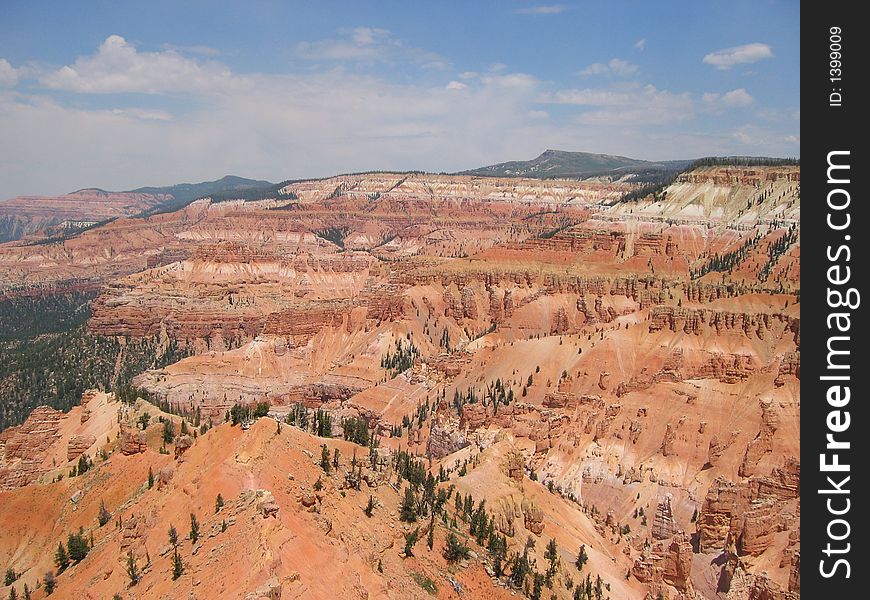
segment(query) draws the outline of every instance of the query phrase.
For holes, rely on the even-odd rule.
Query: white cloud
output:
[[[644,86],[630,86],[618,89],[598,89],[568,90],[560,91],[548,98],[548,101],[559,104],[596,107],[580,114],[576,119],[579,124],[592,125],[657,125],[689,119],[694,116],[695,106],[689,93],[675,93],[665,90],[660,90],[651,84]]]
[[[722,70],[730,69],[733,66],[739,64],[749,64],[757,62],[764,59],[773,57],[772,49],[769,45],[761,43],[753,43],[724,49],[707,54],[703,59],[703,62]]]
[[[592,63],[578,74],[585,76],[603,75],[628,76],[636,73],[639,69],[639,67],[625,60],[617,58],[612,58],[607,64],[597,63]]]
[[[490,86],[500,88],[512,88],[518,90],[528,90],[537,86],[539,82],[536,78],[530,75],[522,73],[509,73],[503,75],[497,74],[487,75],[482,78],[483,83]]]
[[[170,121],[173,117],[168,111],[152,109],[130,108],[120,109],[122,108],[116,108],[111,110],[111,113],[120,116],[128,116],[136,119],[156,121]]]
[[[560,5],[541,5],[537,6],[533,6],[514,10],[515,14],[534,15],[553,15],[562,13],[566,11],[567,7]]]
[[[175,51],[141,52],[119,37],[112,37],[95,52],[78,58],[65,69],[19,71],[18,75],[68,93],[0,90],[0,130],[8,143],[0,145],[0,198],[20,194],[59,193],[90,186],[117,189],[211,179],[229,173],[275,181],[373,169],[420,169],[454,171],[505,160],[531,158],[547,147],[627,155],[650,159],[680,158],[716,154],[763,153],[773,155],[796,155],[796,142],[785,139],[797,131],[793,120],[786,127],[762,131],[740,128],[723,120],[694,118],[713,110],[698,96],[613,79],[608,86],[558,90],[555,84],[497,65],[482,73],[464,72],[451,78],[431,75],[399,84],[382,68],[372,75],[337,65],[280,74],[238,73],[221,64]],[[343,30],[346,43],[379,47],[393,38],[379,29]],[[146,101],[106,95],[92,100],[81,95],[109,92],[159,93]],[[720,94],[715,102],[740,102],[741,94]],[[741,142],[736,130],[751,144]]]
[[[215,57],[222,54],[221,50],[205,45],[179,45],[167,43],[162,45],[163,50],[171,50],[183,53],[189,53],[204,56]]]
[[[225,88],[240,82],[224,65],[212,62],[199,62],[186,58],[172,50],[160,52],[139,52],[120,35],[111,35],[102,44],[95,55],[80,57],[71,65],[39,75],[39,82],[48,88],[86,93],[116,93],[133,92],[146,93],[208,91]]]
[[[446,68],[449,64],[442,56],[409,46],[397,38],[388,30],[380,28],[357,27],[350,29],[342,29],[338,32],[344,37],[325,39],[311,42],[303,41],[296,45],[296,53],[303,59],[325,61],[412,62],[428,68]]]
[[[706,93],[702,95],[702,100],[707,107],[717,110],[750,106],[754,101],[753,97],[743,88],[738,88],[722,94],[716,93]]]
[[[644,50],[646,46],[647,40],[646,38],[640,38],[633,46],[634,48],[640,51]]]
[[[12,66],[7,60],[0,58],[0,87],[11,87],[15,85],[19,78],[19,71]]]

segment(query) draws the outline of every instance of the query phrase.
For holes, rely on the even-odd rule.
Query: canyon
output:
[[[654,193],[626,200],[640,185],[629,177],[576,180],[413,173],[367,173],[285,183],[266,198],[199,198],[174,211],[135,216],[130,212],[68,238],[37,244],[27,239],[0,244],[0,300],[90,290],[86,335],[118,343],[115,377],[130,372],[128,384],[88,390],[69,413],[43,406],[0,434],[0,522],[9,533],[0,538],[0,565],[13,569],[32,591],[54,567],[55,546],[80,527],[94,537],[88,556],[57,575],[57,598],[195,598],[505,598],[533,591],[538,571],[547,573],[545,598],[572,599],[588,575],[612,600],[794,600],[800,597],[800,167],[723,164],[690,167]],[[407,490],[424,495],[404,471],[415,459],[450,499],[414,524],[401,519]],[[184,533],[192,513],[201,518],[202,537],[170,547],[165,534],[172,523]],[[468,530],[478,502],[491,530],[480,542]],[[124,366],[135,344],[144,342],[155,354],[134,368]],[[268,403],[265,416],[234,421],[234,410]],[[443,550],[457,534],[471,550],[457,561]],[[141,579],[132,586],[125,567],[130,559],[142,568]],[[171,558],[177,549],[185,574],[173,580]],[[497,560],[490,540],[504,538],[507,552]],[[528,576],[514,582],[522,558],[532,565]],[[97,525],[102,502],[112,514],[109,523]],[[70,476],[83,457],[94,466]],[[474,498],[470,512],[459,506],[459,497]],[[421,541],[405,550],[415,527]],[[101,215],[116,210],[113,197]]]

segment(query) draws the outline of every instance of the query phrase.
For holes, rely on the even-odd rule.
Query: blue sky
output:
[[[57,194],[88,186],[119,189],[213,179],[229,173],[275,181],[371,169],[414,169],[452,171],[508,160],[532,158],[547,148],[609,153],[649,159],[691,158],[714,154],[799,156],[799,3],[786,1],[658,2],[636,0],[556,3],[515,2],[101,2],[79,3],[4,0],[0,12],[0,199],[21,194]]]

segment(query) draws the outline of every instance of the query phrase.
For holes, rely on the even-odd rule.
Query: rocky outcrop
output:
[[[640,581],[651,585],[652,589],[659,589],[662,583],[672,586],[690,597],[694,595],[693,588],[690,577],[693,551],[689,536],[681,532],[668,542],[659,542],[654,545],[636,560],[631,570],[632,575]]]
[[[737,554],[755,556],[765,551],[771,544],[776,531],[786,531],[794,521],[794,501],[799,493],[799,482],[800,464],[795,460],[790,460],[766,477],[754,477],[742,483],[734,483],[720,476],[712,483],[702,506],[697,524],[701,552],[723,551],[729,541],[735,545]]]
[[[304,301],[291,307],[269,315],[266,320],[263,330],[264,335],[282,336],[287,339],[291,348],[305,345],[318,333],[324,328],[340,326],[352,306],[350,301],[342,300]]]
[[[92,446],[96,443],[96,438],[92,435],[74,435],[69,438],[67,449],[67,461],[75,460]]]
[[[566,333],[569,328],[569,322],[567,313],[564,307],[559,307],[556,312],[553,318],[550,330],[550,333],[556,335]]]
[[[397,285],[385,283],[386,284],[376,284],[368,287],[360,294],[359,303],[366,307],[366,317],[379,322],[390,322],[400,320],[405,314],[403,287]]]
[[[122,423],[119,438],[119,450],[126,455],[130,455],[143,452],[147,449],[147,445],[145,437],[145,432],[123,424]]]
[[[748,444],[738,472],[741,477],[747,477],[753,474],[757,465],[765,454],[770,453],[773,449],[773,438],[779,424],[779,416],[772,402],[766,401],[761,403],[762,415],[762,424],[761,429],[757,436]]]
[[[780,362],[777,377],[774,382],[775,387],[782,387],[786,382],[789,376],[793,376],[799,380],[800,378],[800,354],[799,350],[794,352],[790,352],[784,355]]]
[[[664,498],[657,503],[656,511],[653,520],[651,532],[653,537],[658,540],[663,540],[668,539],[677,533],[678,528],[673,514],[672,505],[672,498],[671,494],[667,494]]]
[[[770,336],[777,340],[791,330],[799,319],[778,313],[750,313],[732,312],[708,309],[667,306],[654,306],[650,312],[649,332],[654,332],[662,330],[681,331],[688,334],[699,335],[708,328],[713,329],[720,335],[726,332],[739,333],[755,339],[765,339]]]
[[[468,446],[469,442],[464,431],[457,426],[453,427],[447,424],[443,425],[435,423],[431,428],[427,442],[427,455],[432,458],[439,459]]]
[[[530,500],[524,499],[522,503],[522,510],[525,528],[536,535],[540,536],[544,529],[544,515],[543,510]]]
[[[33,410],[28,418],[21,426],[7,430],[3,434],[5,441],[0,459],[0,489],[7,490],[34,483],[43,471],[42,464],[47,450],[59,437],[60,421],[64,413],[46,406],[40,406]]]

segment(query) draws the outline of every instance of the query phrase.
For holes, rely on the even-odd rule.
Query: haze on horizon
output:
[[[147,5],[120,1],[89,12],[76,5],[58,4],[47,14],[43,7],[18,0],[0,5],[0,149],[0,199],[27,194],[57,194],[92,186],[115,190],[215,179],[227,173],[272,181],[366,170],[456,171],[504,161],[531,159],[546,148],[615,154],[650,160],[680,159],[711,155],[800,156],[799,4],[791,2],[735,2],[715,6],[681,1],[664,4],[628,2],[562,3],[507,2],[414,4],[336,1],[327,7],[266,2],[230,3],[187,2],[182,6],[165,0]]]

